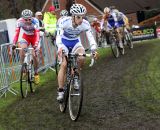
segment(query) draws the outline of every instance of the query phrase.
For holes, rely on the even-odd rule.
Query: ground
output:
[[[56,95],[57,83],[56,78],[49,82],[44,86],[38,89],[35,95],[32,95],[23,100],[20,98],[3,111],[3,115],[0,115],[0,126],[7,130],[53,130],[123,130],[158,130],[160,127],[160,101],[160,97],[158,94],[160,90],[158,82],[159,74],[157,70],[154,69],[159,67],[158,66],[160,62],[159,58],[160,54],[159,53],[160,45],[158,40],[153,42],[147,42],[144,44],[139,43],[134,45],[134,49],[130,50],[126,48],[126,54],[116,59],[111,53],[99,59],[95,65],[92,68],[86,67],[83,73],[84,79],[84,98],[82,110],[80,117],[77,122],[71,121],[67,110],[65,114],[60,113],[56,99]],[[153,65],[151,63],[157,63]]]

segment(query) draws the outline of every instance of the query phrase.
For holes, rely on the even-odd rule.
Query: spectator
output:
[[[39,23],[38,24],[41,31],[44,30],[44,25],[43,21],[42,17],[43,19],[43,14],[39,11],[38,10],[35,14],[35,16],[37,19]]]
[[[50,33],[51,35],[55,35],[56,31],[57,17],[56,18],[55,7],[54,6],[50,6],[48,12],[45,12],[44,15],[44,19],[43,20],[46,33]]]

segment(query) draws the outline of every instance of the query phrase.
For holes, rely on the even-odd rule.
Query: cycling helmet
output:
[[[73,15],[85,15],[87,11],[85,6],[84,6],[80,4],[73,4],[70,9],[70,13]]]
[[[93,18],[93,21],[97,21],[98,20],[95,16],[95,18]]]
[[[68,16],[68,11],[67,10],[63,10],[60,12],[60,16]]]
[[[104,13],[109,13],[110,12],[110,8],[106,7],[104,9]]]
[[[112,10],[116,13],[118,13],[120,11],[117,9]]]
[[[23,10],[21,14],[23,18],[31,18],[33,14],[31,10],[27,9]]]

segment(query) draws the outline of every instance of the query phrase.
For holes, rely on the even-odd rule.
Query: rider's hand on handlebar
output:
[[[13,52],[16,48],[16,45],[13,44],[12,47]]]

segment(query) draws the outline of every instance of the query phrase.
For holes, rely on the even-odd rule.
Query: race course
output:
[[[77,122],[71,121],[69,116],[68,109],[67,109],[66,113],[60,113],[57,101],[56,102],[57,90],[57,79],[53,78],[46,84],[38,88],[35,94],[28,97],[22,100],[20,97],[5,109],[0,110],[0,130],[70,130],[138,130],[158,130],[160,127],[160,40],[152,40],[150,41],[146,41],[142,43],[138,43],[134,44],[134,48],[131,50],[126,47],[126,54],[116,59],[111,53],[104,56],[100,57],[96,64],[91,68],[87,66],[83,69],[84,87],[84,98],[82,110],[81,114]]]

